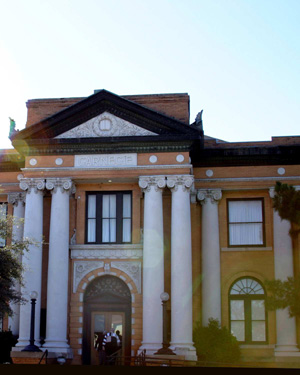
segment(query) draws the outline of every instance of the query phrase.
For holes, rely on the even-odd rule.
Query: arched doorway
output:
[[[84,313],[83,336],[83,364],[98,364],[97,352],[94,347],[94,334],[104,330],[108,330],[112,327],[121,331],[122,337],[122,356],[130,356],[131,352],[131,294],[129,289],[125,282],[115,276],[105,275],[95,279],[88,285],[84,294]]]

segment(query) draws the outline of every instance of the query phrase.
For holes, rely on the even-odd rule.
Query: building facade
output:
[[[163,335],[162,293],[167,292],[170,297],[167,303],[169,346],[175,353],[191,360],[197,359],[193,338],[193,327],[198,320],[205,326],[212,317],[228,328],[239,340],[244,358],[294,361],[300,357],[299,347],[300,331],[296,318],[290,318],[287,310],[268,311],[265,306],[266,290],[264,283],[267,279],[285,279],[299,274],[300,238],[290,239],[290,223],[280,218],[271,205],[276,180],[300,187],[300,137],[276,137],[268,142],[231,143],[204,135],[201,111],[192,124],[189,118],[189,96],[185,94],[119,96],[102,89],[86,98],[40,99],[27,101],[28,115],[26,128],[20,131],[13,130],[10,136],[14,150],[3,150],[0,168],[2,214],[9,213],[25,219],[23,228],[16,228],[16,238],[24,236],[36,240],[21,260],[25,268],[24,285],[20,290],[25,297],[36,290],[35,344],[55,356],[64,355],[74,364],[98,364],[95,342],[97,334],[112,327],[122,333],[122,355],[135,355],[145,349],[147,354],[153,354],[162,347]],[[12,353],[18,353],[29,343],[31,307],[29,302],[20,306],[13,306],[15,313],[6,324],[19,339]]]

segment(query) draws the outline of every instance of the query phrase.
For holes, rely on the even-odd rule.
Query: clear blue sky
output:
[[[191,123],[199,112],[203,109],[204,131],[206,135],[230,141],[250,141],[271,140],[271,136],[300,135],[299,109],[300,95],[300,0],[294,0],[71,0],[0,0],[0,148],[12,147],[8,138],[10,116],[15,120],[17,129],[24,129],[26,120],[26,103],[28,99],[90,96],[97,89],[105,89],[119,95],[187,92],[190,96]]]

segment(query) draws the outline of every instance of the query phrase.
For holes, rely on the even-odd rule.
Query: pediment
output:
[[[84,138],[107,137],[116,137],[139,136],[154,136],[158,134],[153,132],[152,132],[113,115],[108,112],[104,112],[97,116],[96,116],[80,125],[57,136],[54,138]]]
[[[23,155],[56,154],[73,154],[114,153],[166,151],[188,151],[197,144],[200,144],[204,132],[191,125],[186,124],[178,120],[104,90],[101,91],[74,104],[20,131],[17,131],[10,136],[13,145],[18,152]]]

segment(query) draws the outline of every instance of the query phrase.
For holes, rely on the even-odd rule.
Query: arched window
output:
[[[266,343],[267,339],[265,299],[265,291],[262,285],[258,281],[253,278],[243,278],[234,282],[230,289],[229,294],[230,322],[230,329],[232,334],[236,337],[239,342],[248,343]]]

